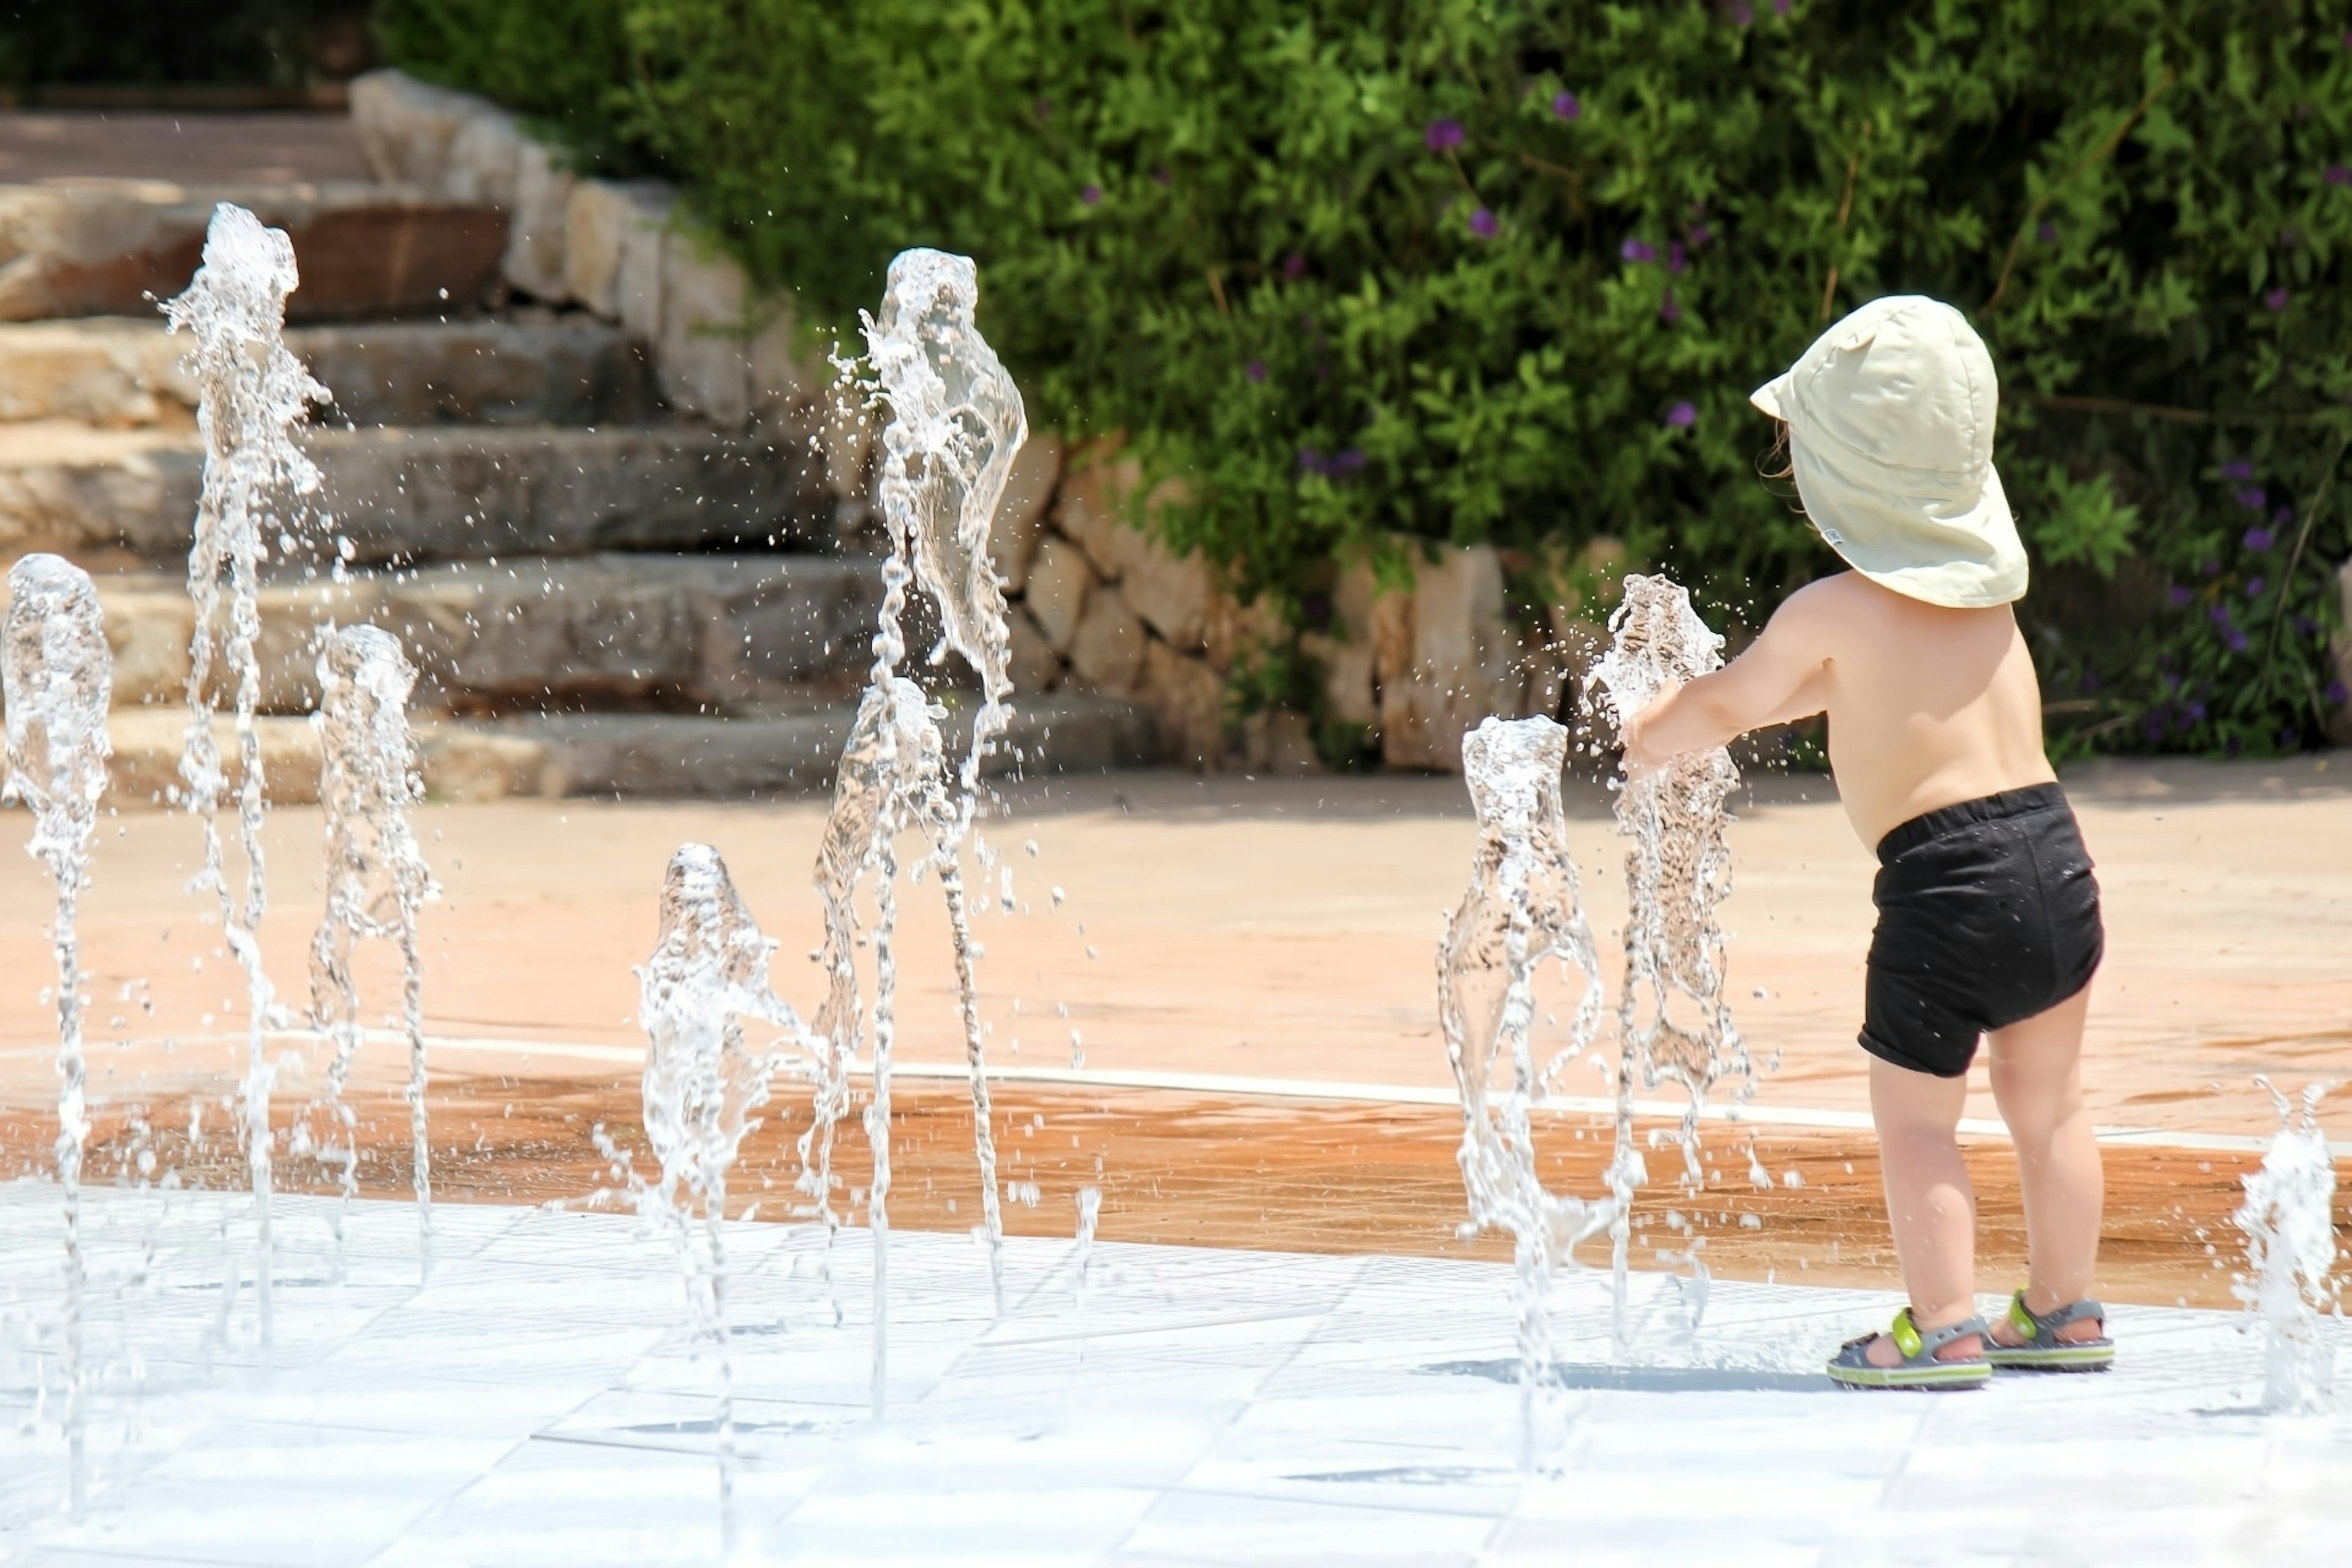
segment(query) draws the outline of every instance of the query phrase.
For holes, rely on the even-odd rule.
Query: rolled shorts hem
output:
[[[1951,1079],[1966,1078],[1981,1044],[1981,1033],[1956,1068],[1948,1070],[1931,1066],[1893,1047],[1876,1042],[1866,1031],[1858,1036],[1858,1044],[1865,1053],[1899,1068],[1940,1079]]]

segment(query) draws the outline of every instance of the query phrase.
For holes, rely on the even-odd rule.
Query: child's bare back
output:
[[[1852,571],[1814,583],[1786,600],[1756,646],[1725,675],[1727,684],[1754,683],[1759,691],[1726,693],[1731,705],[1786,685],[1787,696],[1768,703],[1778,722],[1827,712],[1831,759],[1843,806],[1865,846],[1874,847],[1895,826],[1937,808],[2055,779],[2042,749],[2039,680],[2010,607],[1952,610],[1896,594]],[[1644,726],[1637,742],[1643,751],[1673,752]]]

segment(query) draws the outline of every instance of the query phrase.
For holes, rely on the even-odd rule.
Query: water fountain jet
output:
[[[1684,1152],[1684,1184],[1700,1185],[1698,1124],[1708,1097],[1727,1083],[1737,1102],[1754,1093],[1756,1070],[1725,1000],[1725,939],[1717,913],[1732,885],[1726,805],[1740,776],[1727,749],[1717,748],[1677,756],[1661,767],[1615,783],[1617,832],[1626,839],[1625,877],[1629,908],[1624,932],[1626,968],[1620,997],[1616,1142],[1611,1170],[1614,1352],[1622,1362],[1632,1350],[1627,1299],[1632,1195],[1648,1176],[1633,1132],[1634,1085],[1680,1084],[1689,1099],[1675,1141]],[[1586,705],[1619,726],[1664,690],[1721,668],[1724,639],[1698,617],[1685,589],[1659,574],[1627,576],[1623,601],[1611,617],[1612,646],[1591,670]],[[1687,1255],[1693,1271],[1685,1288],[1692,1331],[1703,1310],[1708,1277],[1693,1235]]]
[[[1506,721],[1489,717],[1463,739],[1464,774],[1480,826],[1470,886],[1448,921],[1438,964],[1439,1018],[1464,1107],[1464,1132],[1458,1156],[1469,1205],[1468,1234],[1490,1227],[1509,1231],[1514,1247],[1523,1466],[1535,1462],[1538,1398],[1554,1381],[1548,1310],[1549,1282],[1574,1246],[1609,1224],[1612,1208],[1549,1192],[1539,1177],[1529,1112],[1559,1070],[1581,1055],[1599,1029],[1603,988],[1592,939],[1581,908],[1578,870],[1568,847],[1560,790],[1568,732],[1547,717]],[[1549,960],[1580,992],[1566,1044],[1539,1068],[1533,1046],[1536,979]]]
[[[370,625],[329,632],[316,665],[321,698],[313,720],[322,747],[320,791],[326,841],[327,901],[310,949],[312,1015],[335,1045],[327,1082],[331,1135],[340,1134],[342,1203],[356,1195],[358,1154],[354,1117],[341,1098],[361,1037],[360,998],[351,968],[355,943],[366,938],[395,942],[402,969],[403,1019],[411,1055],[406,1097],[411,1117],[413,1182],[418,1214],[421,1276],[430,1274],[432,1242],[430,1158],[425,1103],[426,1070],[417,927],[420,906],[439,894],[410,823],[408,807],[424,797],[405,705],[417,676],[396,636]],[[337,1209],[334,1224],[338,1260],[341,1253],[343,1210]]]
[[[2326,1317],[2338,1304],[2338,1287],[2331,1274],[2337,1254],[2331,1213],[2336,1188],[2334,1158],[2315,1113],[2330,1085],[2315,1082],[2305,1087],[2297,1119],[2295,1108],[2265,1077],[2255,1080],[2272,1096],[2282,1124],[2257,1170],[2242,1177],[2247,1198],[2231,1218],[2246,1237],[2248,1265],[2245,1277],[2231,1289],[2258,1323],[2265,1343],[2263,1409],[2289,1414],[2317,1414],[2326,1410],[2332,1394],[2336,1349]]]
[[[36,816],[27,852],[48,868],[57,889],[52,946],[58,969],[58,1079],[57,1164],[64,1206],[66,1287],[61,1371],[65,1385],[70,1508],[79,1515],[87,1501],[87,1459],[83,1406],[83,1323],[85,1272],[80,1224],[81,1168],[89,1127],[86,1110],[80,960],[77,920],[79,895],[89,880],[89,845],[112,752],[106,721],[110,699],[112,658],[95,587],[85,572],[55,555],[37,553],[21,558],[9,571],[10,603],[0,636],[0,693],[5,693],[6,768],[0,800],[25,802]]]
[[[211,219],[199,268],[185,291],[163,306],[171,331],[187,331],[194,340],[186,361],[199,389],[197,426],[205,450],[201,494],[186,582],[195,611],[186,695],[189,722],[180,770],[185,806],[204,824],[205,861],[191,888],[217,895],[226,942],[246,973],[249,1018],[247,1069],[240,1089],[241,1125],[255,1205],[257,1251],[257,1297],[263,1343],[272,1340],[272,1066],[265,1051],[268,1033],[280,1013],[264,969],[257,934],[268,898],[261,832],[266,805],[261,747],[255,721],[260,699],[258,589],[272,539],[298,540],[320,478],[292,436],[310,406],[330,396],[284,345],[284,304],[299,281],[290,240],[242,208],[223,202]],[[246,869],[241,896],[225,874],[218,812],[226,780],[212,725],[216,705],[212,663],[216,638],[234,691],[239,844]]]

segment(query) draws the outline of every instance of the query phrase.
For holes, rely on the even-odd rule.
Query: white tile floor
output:
[[[1892,1299],[1847,1291],[1717,1284],[1696,1342],[1675,1345],[1670,1280],[1640,1281],[1648,1320],[1634,1369],[1608,1368],[1606,1288],[1591,1275],[1564,1279],[1554,1297],[1561,1381],[1535,1474],[1520,1472],[1507,1271],[1479,1264],[1101,1246],[1081,1305],[1069,1243],[1009,1243],[1010,1311],[991,1321],[983,1256],[963,1238],[902,1234],[894,1240],[890,1420],[869,1420],[866,1238],[845,1232],[827,1291],[810,1230],[751,1225],[730,1234],[744,1556],[776,1563],[1054,1565],[1415,1564],[2326,1563],[2352,1561],[2352,1418],[2259,1415],[2259,1346],[2223,1313],[2119,1309],[2123,1364],[2108,1377],[2006,1378],[1975,1394],[1840,1394],[1817,1375],[1825,1351],[1885,1317]],[[91,1204],[91,1507],[68,1520],[54,1349],[59,1247],[55,1189],[25,1183],[0,1189],[0,1562],[31,1564],[704,1564],[719,1559],[709,1358],[697,1358],[673,1254],[619,1216],[449,1205],[432,1284],[416,1286],[414,1215],[404,1205],[360,1204],[349,1217],[343,1283],[332,1282],[323,1204],[282,1198],[275,1350],[257,1346],[245,1199],[102,1193]]]

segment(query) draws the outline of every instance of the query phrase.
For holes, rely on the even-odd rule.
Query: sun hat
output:
[[[1827,330],[1786,372],[1751,395],[1756,407],[1788,423],[1793,475],[1807,514],[1829,544],[1856,571],[1896,593],[1948,608],[1989,607],[2016,601],[2027,591],[2028,562],[1991,458],[1998,392],[1995,371],[1983,342],[1958,310],[1924,296],[1888,296],[1866,303]]]

